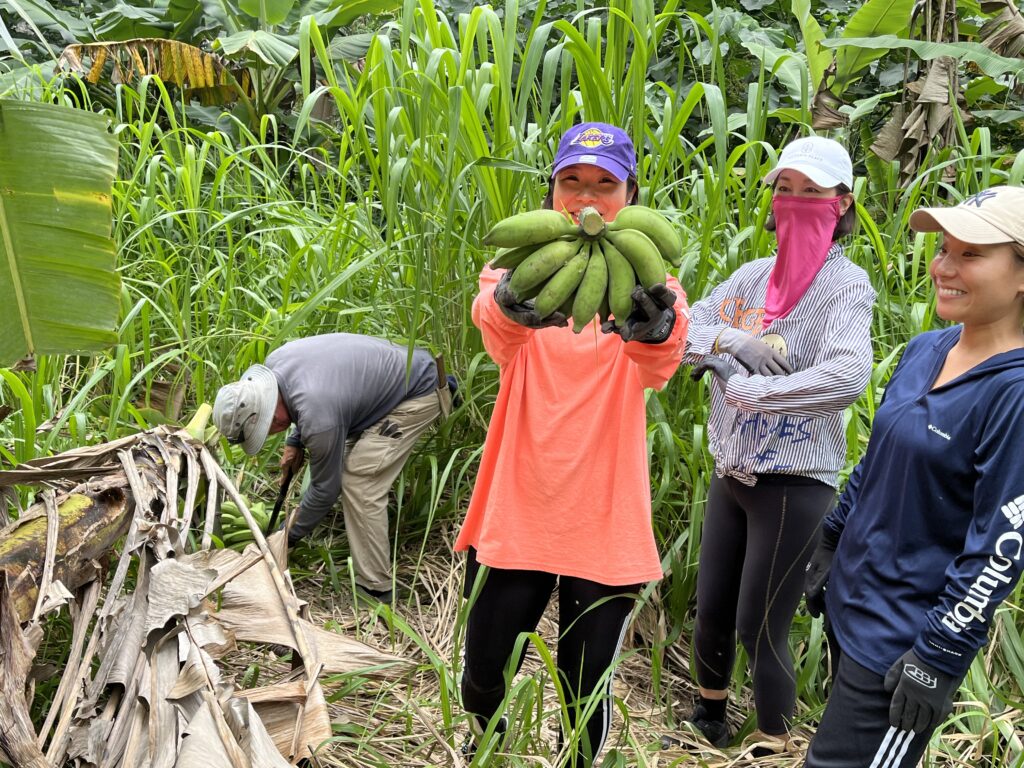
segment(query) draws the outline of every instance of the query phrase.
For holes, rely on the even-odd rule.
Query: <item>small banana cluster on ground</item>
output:
[[[251,529],[235,503],[229,500],[221,502],[220,514],[221,540],[225,547],[240,550],[253,541],[254,537]],[[270,513],[263,502],[256,502],[248,505],[250,512],[262,530],[266,530],[269,521]]]
[[[603,322],[611,315],[621,323],[633,311],[632,291],[638,284],[648,289],[654,284],[666,282],[663,259],[678,267],[682,246],[679,236],[668,220],[653,208],[635,205],[623,208],[612,222],[606,223],[595,208],[584,208],[579,215],[579,225],[559,211],[542,209],[514,215],[499,222],[484,237],[484,244],[499,249],[490,266],[511,270],[509,289],[519,302],[532,301],[537,314],[543,319],[558,311],[573,318],[573,331],[579,334],[598,314]]]

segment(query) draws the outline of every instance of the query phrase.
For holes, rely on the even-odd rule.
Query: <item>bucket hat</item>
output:
[[[246,455],[254,455],[259,452],[267,438],[279,396],[276,378],[270,369],[260,364],[255,364],[246,370],[238,381],[222,386],[216,396],[213,413],[214,424],[230,443],[241,444]]]

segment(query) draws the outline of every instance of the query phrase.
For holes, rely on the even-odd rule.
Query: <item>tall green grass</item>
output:
[[[360,70],[336,61],[290,116],[295,139],[284,141],[278,120],[267,118],[256,133],[225,112],[216,131],[193,124],[179,96],[154,78],[115,87],[109,115],[122,146],[114,225],[124,282],[119,346],[94,358],[40,358],[36,372],[2,371],[2,400],[15,410],[0,425],[0,455],[8,465],[74,445],[111,438],[161,420],[147,400],[155,382],[168,379],[186,387],[188,406],[213,399],[216,388],[290,338],[339,330],[377,335],[442,351],[460,379],[464,403],[449,422],[417,452],[398,489],[397,547],[427,553],[465,508],[498,380],[469,317],[478,272],[489,255],[479,246],[482,235],[497,219],[540,204],[555,144],[565,128],[580,120],[614,121],[631,133],[640,155],[641,201],[664,210],[684,236],[684,261],[677,274],[692,303],[743,262],[770,253],[774,240],[763,229],[769,194],[759,183],[785,139],[808,130],[767,116],[764,72],[742,92],[730,91],[714,22],[675,3],[615,0],[597,11],[582,3],[573,19],[547,19],[542,1],[525,14],[517,0],[446,19],[429,0],[407,0],[399,17],[378,34]],[[991,184],[1024,180],[1024,156],[993,147],[987,130],[961,127],[958,145],[935,152],[909,186],[899,186],[897,168],[871,163],[856,185],[860,229],[848,242],[848,255],[866,270],[879,294],[872,327],[877,365],[867,392],[847,413],[848,470],[862,454],[886,379],[907,339],[936,325],[927,270],[935,238],[909,233],[908,214],[921,203],[958,199]],[[648,399],[654,526],[668,576],[644,596],[665,632],[645,638],[655,688],[668,706],[666,645],[689,637],[703,509],[712,466],[706,447],[707,392],[682,374]],[[1021,589],[1001,612],[992,646],[973,666],[962,697],[969,701],[948,729],[966,737],[935,742],[935,752],[987,758],[994,766],[1022,752],[1020,742],[999,712],[1024,700]],[[818,712],[825,698],[821,624],[800,614],[792,627],[802,712]],[[687,48],[673,51],[677,87],[647,76],[669,41],[694,38],[710,41],[711,65],[696,67]],[[275,439],[252,461],[224,445],[250,494],[270,493]],[[330,562],[335,588],[346,583],[344,545],[331,540],[331,549],[303,548],[299,556]],[[451,672],[459,659],[429,658],[443,680],[445,726],[459,721]],[[523,730],[550,716],[528,684],[513,692],[510,707],[538,715]],[[329,63],[330,53],[313,24],[301,46]],[[860,124],[836,133],[863,160]],[[59,81],[37,88],[34,98],[63,98]],[[737,694],[750,682],[742,664],[733,678]],[[730,128],[730,115],[745,115],[742,130]],[[338,119],[317,120],[327,107]]]

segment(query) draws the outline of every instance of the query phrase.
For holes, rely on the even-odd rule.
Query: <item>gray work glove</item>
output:
[[[633,303],[633,309],[622,325],[618,326],[611,321],[602,322],[602,331],[606,333],[618,333],[624,342],[635,341],[651,344],[659,344],[667,340],[675,324],[676,316],[674,306],[676,294],[663,283],[653,284],[648,291],[640,286],[634,287],[631,296]]]
[[[511,271],[506,271],[496,286],[493,294],[494,300],[505,316],[517,323],[531,329],[538,329],[555,326],[564,327],[568,325],[568,320],[563,313],[557,311],[542,319],[535,309],[531,299],[521,303],[517,302],[509,288],[509,284],[511,277]]]
[[[721,332],[716,342],[716,350],[730,354],[745,368],[751,373],[768,376],[777,375],[785,375],[793,372],[793,368],[783,355],[764,342],[735,328],[728,327]]]
[[[945,720],[953,708],[952,700],[961,678],[938,670],[924,663],[910,650],[897,660],[888,671],[884,680],[884,690],[893,693],[889,714],[890,726],[907,731],[912,731],[916,734],[929,733]]]
[[[690,378],[695,381],[700,380],[709,370],[713,374],[716,382],[723,391],[725,390],[729,379],[734,372],[731,366],[723,359],[715,355],[705,355],[701,361],[694,366],[690,374]]]

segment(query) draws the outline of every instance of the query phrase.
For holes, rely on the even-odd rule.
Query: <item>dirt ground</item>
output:
[[[314,575],[297,580],[296,589],[300,597],[309,602],[313,621],[410,661],[408,672],[395,679],[353,676],[325,680],[335,737],[316,754],[317,765],[375,768],[383,766],[468,766],[460,750],[469,733],[454,690],[442,691],[442,669],[451,689],[456,687],[451,673],[456,651],[456,628],[461,586],[461,558],[452,557],[449,534],[420,559],[418,550],[402,554],[396,567],[399,590],[394,619],[389,622],[382,609],[354,603],[350,592],[335,594],[325,569],[306,563]],[[665,767],[687,765],[721,768],[746,765],[800,766],[802,753],[754,760],[742,746],[720,751],[699,742],[691,731],[677,724],[689,710],[696,691],[688,676],[688,648],[682,640],[668,648],[661,666],[661,696],[656,700],[652,688],[652,664],[647,643],[637,642],[625,650],[614,681],[614,692],[620,703],[613,718],[613,730],[601,758],[600,765]],[[557,715],[551,714],[531,734],[515,739],[514,753],[492,761],[488,765],[558,766],[556,747]],[[542,697],[546,713],[554,713],[558,701],[536,649],[531,649],[518,680],[541,673],[537,679],[547,680]],[[258,648],[250,659],[238,658],[239,667],[259,666],[261,675],[270,676],[291,666]],[[537,630],[553,652],[556,636],[557,594]],[[652,611],[642,611],[632,626],[635,640],[658,632]],[[731,724],[737,731],[743,724],[738,719]]]

